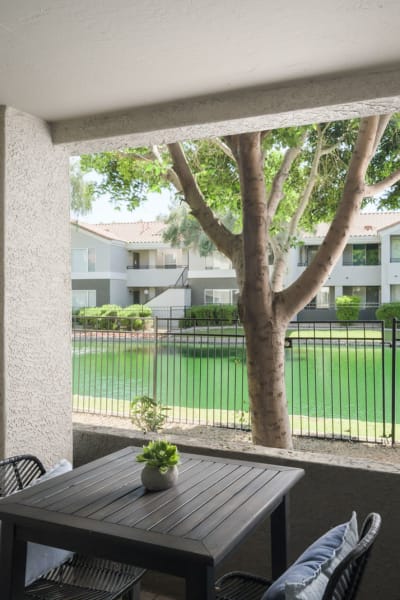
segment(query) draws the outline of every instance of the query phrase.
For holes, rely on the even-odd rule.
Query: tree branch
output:
[[[193,215],[198,221],[205,232],[219,250],[231,260],[236,250],[238,243],[241,243],[241,237],[232,233],[217,219],[212,211],[207,205],[200,189],[189,166],[182,148],[179,143],[172,143],[167,145],[173,164],[173,168],[181,183],[185,201],[189,206]]]
[[[400,181],[400,167],[399,169],[387,177],[376,183],[371,185],[366,186],[365,191],[365,197],[373,197],[383,192],[386,188],[390,187],[399,181]]]
[[[384,114],[386,115],[381,115],[379,118],[379,122],[377,130],[376,135],[375,141],[373,149],[373,153],[374,155],[376,151],[381,139],[384,132],[389,122],[392,117],[392,114]]]
[[[229,148],[236,162],[239,163],[240,154],[239,147],[239,135],[227,135],[229,136],[224,136],[223,140]]]
[[[211,138],[211,141],[229,158],[236,163],[236,159],[230,147],[220,138]]]
[[[323,137],[326,126],[323,131],[318,126],[317,143],[312,162],[309,176],[305,188],[300,196],[297,208],[290,220],[282,242],[279,246],[271,280],[274,291],[280,291],[283,287],[284,272],[286,267],[286,257],[289,247],[289,243],[297,230],[299,222],[307,207],[318,176],[318,169],[321,157],[325,151],[322,149]]]
[[[175,188],[179,193],[183,193],[183,188],[180,180],[173,168],[169,167],[166,171],[165,177]],[[163,164],[161,155],[157,146],[152,146],[152,153],[154,157],[159,163],[159,164]]]
[[[301,150],[308,133],[304,132],[299,143],[296,147],[288,149],[285,154],[280,167],[274,178],[269,196],[267,200],[267,206],[269,219],[272,221],[279,204],[283,197],[283,187],[289,175],[292,164],[298,156]]]
[[[365,196],[365,175],[373,155],[379,122],[379,117],[374,116],[361,119],[357,139],[348,170],[340,203],[334,218],[324,240],[312,262],[290,286],[277,294],[277,301],[285,306],[285,311],[292,315],[313,298],[330,273],[348,241],[351,226],[360,209],[362,200]]]

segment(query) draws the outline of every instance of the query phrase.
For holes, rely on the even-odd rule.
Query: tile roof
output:
[[[350,236],[376,236],[381,229],[400,223],[400,211],[395,211],[391,212],[359,213],[355,223],[351,229]],[[324,238],[330,225],[329,223],[319,223],[316,228],[314,234],[307,233],[304,237],[319,237]]]
[[[167,225],[161,221],[136,221],[138,222],[122,223],[94,224],[75,222],[79,227],[107,239],[121,241],[129,243],[163,243],[162,234]],[[351,230],[351,236],[376,236],[380,230],[396,224],[400,223],[400,211],[387,212],[362,213],[357,217],[356,221]],[[329,228],[330,223],[319,223],[313,233],[305,233],[304,238],[314,237],[324,238]]]
[[[76,223],[79,227],[107,239],[127,242],[142,243],[163,243],[162,233],[166,226],[163,222],[159,221],[137,221],[139,222],[123,223],[94,224],[82,223]]]

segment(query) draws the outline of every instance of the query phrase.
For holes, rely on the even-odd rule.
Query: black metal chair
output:
[[[139,600],[140,594],[140,579],[146,571],[137,567],[102,559],[76,554],[60,566],[48,572],[25,588],[25,600],[115,600],[120,597],[129,600]],[[23,489],[46,472],[44,467],[40,460],[32,455],[19,455],[0,461],[0,497],[6,496]]]
[[[329,579],[321,600],[354,600],[356,596],[372,547],[381,526],[381,516],[376,513],[372,513],[367,516],[363,524],[357,545],[349,553],[336,567]],[[227,573],[216,581],[216,600],[260,600],[272,584],[272,582],[262,577],[238,571]]]

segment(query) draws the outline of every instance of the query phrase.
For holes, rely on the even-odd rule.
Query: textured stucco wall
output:
[[[352,510],[356,510],[360,521],[371,511],[379,512],[382,517],[382,528],[376,543],[359,595],[360,600],[375,600],[379,598],[390,600],[399,600],[400,579],[397,555],[398,540],[400,535],[400,519],[397,508],[400,491],[400,476],[398,468],[359,459],[348,459],[338,456],[269,449],[258,446],[242,450],[213,448],[200,437],[194,436],[184,441],[169,435],[164,436],[178,444],[181,451],[198,453],[304,468],[305,476],[292,491],[290,499],[290,561],[294,560],[310,543],[332,526],[350,518]],[[74,424],[74,466],[80,465],[130,445],[141,447],[153,434],[141,435],[136,431],[99,427],[92,427]],[[221,566],[222,573],[233,569],[241,569],[269,576],[268,529],[266,525],[257,529]],[[150,571],[144,582],[145,586],[158,593],[170,594],[175,598],[183,598],[182,581],[160,575]]]
[[[47,466],[62,457],[70,457],[72,448],[71,404],[70,297],[70,243],[68,157],[62,150],[52,145],[48,125],[36,118],[7,107],[1,107],[0,114],[1,150],[0,154],[1,170],[0,205],[2,226],[0,236],[1,321],[0,414],[0,452],[3,456],[26,452],[38,454]]]
[[[107,147],[116,149],[126,146],[130,147],[231,134],[319,122],[377,114],[396,112],[400,107],[399,68],[387,69],[376,69],[365,72],[349,73],[328,77],[289,82],[280,85],[233,90],[229,92],[201,97],[183,99],[156,105],[140,107],[115,113],[101,114],[55,122],[51,125],[55,144],[68,144],[72,153],[97,152]]]

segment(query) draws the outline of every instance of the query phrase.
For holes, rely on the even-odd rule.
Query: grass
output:
[[[303,339],[365,339],[367,340],[376,339],[382,340],[382,333],[381,329],[358,329],[354,328],[348,329],[347,327],[342,329],[337,328],[333,329],[328,327],[315,329],[311,328],[302,330],[289,328],[286,333],[286,337],[290,338]],[[181,333],[186,336],[206,335],[212,337],[219,337],[227,335],[231,335],[244,336],[244,331],[242,326],[235,327],[225,326],[212,326],[208,327],[197,327],[190,329],[184,329]],[[384,340],[391,341],[392,335],[391,330],[384,330]]]

